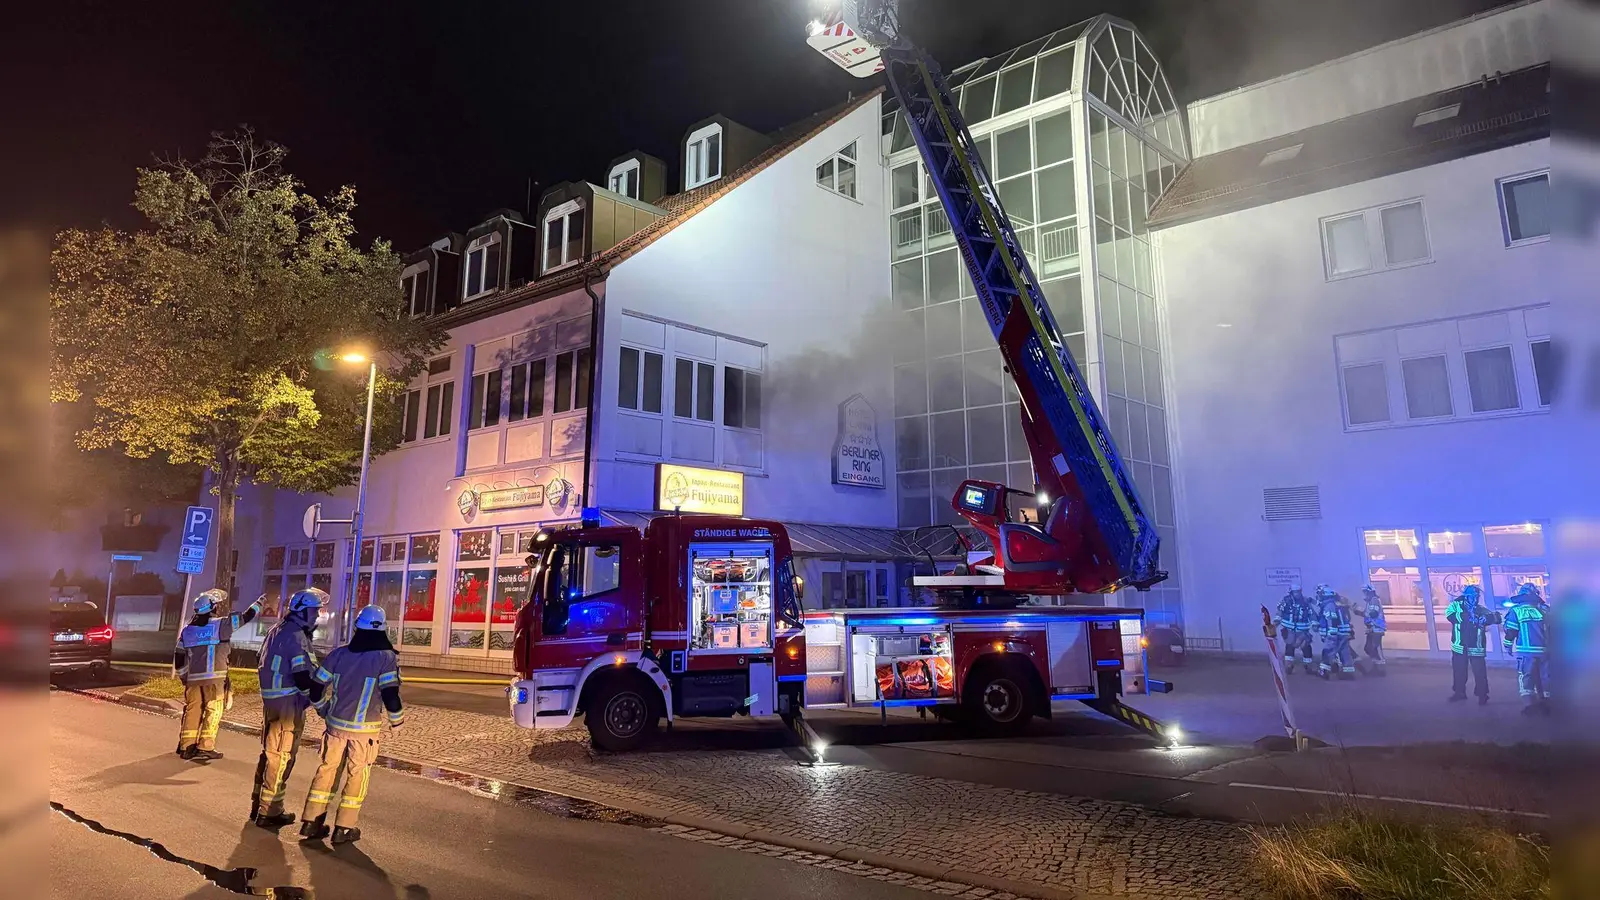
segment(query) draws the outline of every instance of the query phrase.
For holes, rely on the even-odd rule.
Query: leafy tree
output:
[[[383,240],[364,250],[354,243],[355,188],[346,185],[321,200],[307,193],[282,164],[287,150],[244,131],[214,135],[207,155],[196,163],[176,159],[139,172],[134,204],[151,226],[128,234],[111,230],[64,232],[53,254],[51,400],[92,402],[93,420],[75,433],[83,450],[114,449],[137,460],[163,455],[171,465],[205,467],[218,500],[216,586],[231,585],[236,493],[246,479],[303,492],[322,492],[353,483],[359,470],[365,402],[365,368],[338,366],[333,353],[357,345],[381,361],[373,440],[374,454],[394,447],[399,435],[400,395],[444,337],[402,314],[398,259]]]

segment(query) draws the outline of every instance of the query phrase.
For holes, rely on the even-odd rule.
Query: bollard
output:
[[[1308,742],[1298,727],[1293,713],[1283,661],[1273,627],[1271,614],[1266,607],[1262,605],[1263,632],[1267,642],[1283,727],[1289,737],[1293,740],[1296,751],[1306,750]]]

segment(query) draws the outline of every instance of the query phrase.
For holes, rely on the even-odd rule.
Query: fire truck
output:
[[[899,35],[897,0],[850,0],[809,28],[809,44],[855,76],[884,75],[905,116],[1009,374],[1016,385],[1036,483],[1028,491],[968,479],[952,499],[954,510],[987,542],[952,571],[913,579],[936,602],[919,609],[802,611],[804,582],[796,575],[786,532],[777,521],[665,514],[640,529],[599,527],[598,515],[586,513],[583,528],[540,535],[529,602],[518,615],[514,665],[519,678],[509,688],[513,718],[524,727],[558,729],[582,713],[595,745],[612,751],[637,747],[665,720],[683,716],[775,715],[812,740],[803,709],[921,706],[998,731],[1015,730],[1034,715],[1049,716],[1054,700],[1075,699],[1154,736],[1174,741],[1177,732],[1120,702],[1123,695],[1171,688],[1144,675],[1143,610],[1106,606],[1103,596],[1124,589],[1147,590],[1167,576],[1158,567],[1159,542],[1084,377],[1065,343],[937,63]],[[1062,597],[1089,595],[1076,605],[1058,605]]]

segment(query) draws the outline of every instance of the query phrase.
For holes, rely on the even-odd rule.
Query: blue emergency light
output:
[[[587,528],[596,528],[600,526],[600,521],[601,517],[599,508],[594,507],[587,507],[582,510],[581,515],[582,527]]]

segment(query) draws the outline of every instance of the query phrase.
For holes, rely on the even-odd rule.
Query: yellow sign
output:
[[[743,516],[744,478],[743,473],[696,468],[662,463],[657,465],[657,508],[667,511],[677,510],[689,513],[702,513],[737,516]]]

